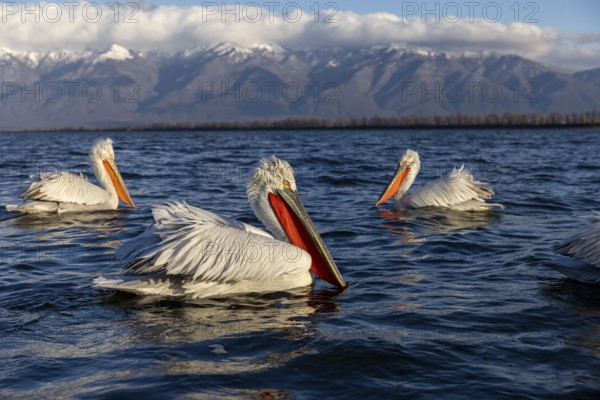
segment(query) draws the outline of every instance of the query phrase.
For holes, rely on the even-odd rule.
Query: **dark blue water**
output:
[[[591,398],[600,393],[600,288],[571,281],[546,266],[557,261],[550,247],[586,224],[580,217],[600,208],[600,142],[597,131],[564,129],[555,131],[257,132],[194,132],[112,133],[117,162],[137,208],[90,214],[46,218],[16,217],[0,210],[0,398],[165,398],[165,394],[183,398],[437,398]],[[300,194],[350,287],[341,295],[319,280],[313,287],[289,292],[190,302],[130,295],[94,289],[92,278],[116,273],[121,266],[113,253],[122,240],[136,235],[151,223],[150,207],[171,200],[179,200],[258,225],[245,197],[245,182],[259,159],[273,153],[294,165]],[[429,211],[390,212],[390,203],[379,209],[373,206],[406,147],[419,151],[423,165],[414,187],[434,179],[463,163],[497,191],[494,201],[506,205],[504,212],[488,214]],[[12,203],[31,175],[58,169],[89,172],[86,155],[99,133],[12,133],[0,135],[0,204]]]

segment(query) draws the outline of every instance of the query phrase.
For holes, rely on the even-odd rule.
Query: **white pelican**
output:
[[[442,207],[464,211],[483,211],[495,208],[503,208],[501,204],[486,203],[485,200],[490,199],[494,193],[492,189],[481,182],[475,181],[471,173],[462,166],[459,170],[455,168],[448,175],[412,192],[411,194],[404,196],[413,183],[420,169],[420,159],[418,153],[409,149],[405,153],[400,160],[398,168],[387,187],[383,192],[376,204],[379,205],[394,196],[394,209],[402,209],[428,207]]]
[[[562,243],[553,246],[554,251],[564,256],[573,258],[575,261],[569,264],[559,265],[551,264],[550,266],[572,279],[588,283],[600,283],[600,213],[597,212],[588,218],[591,223],[581,231],[572,236]]]
[[[42,213],[57,213],[116,209],[120,199],[133,208],[134,205],[116,165],[114,157],[114,152],[111,139],[102,139],[95,143],[90,152],[90,157],[92,168],[102,187],[101,188],[91,183],[82,175],[78,175],[66,172],[60,172],[40,175],[41,180],[32,183],[19,197],[30,201],[21,205],[7,205],[6,210],[11,211],[17,211],[25,214]]]
[[[292,168],[288,163],[274,157],[261,162],[247,183],[247,194],[254,213],[276,238],[261,230],[235,220],[221,217],[211,212],[179,202],[152,209],[155,223],[142,234],[124,243],[117,252],[118,258],[124,263],[123,272],[134,276],[112,279],[100,277],[93,280],[98,286],[137,293],[196,298],[227,295],[237,293],[280,291],[310,285],[312,281],[311,271],[324,280],[340,288],[347,287],[336,265],[308,215],[298,195]]]

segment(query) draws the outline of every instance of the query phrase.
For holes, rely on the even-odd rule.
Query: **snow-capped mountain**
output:
[[[95,58],[93,62],[96,63],[108,61],[112,60],[117,61],[121,61],[128,60],[133,58],[133,52],[117,44],[113,44],[109,50],[100,54]]]
[[[115,44],[108,49],[79,51],[21,52],[0,47],[0,128],[48,128],[70,126],[102,126],[128,124],[250,120],[254,119],[316,116],[334,119],[338,116],[446,115],[461,112],[468,114],[551,112],[576,113],[600,109],[600,88],[597,70],[570,73],[517,56],[509,55],[471,53],[457,54],[395,45],[364,48],[337,48],[306,50],[285,49],[275,44],[239,45],[235,43],[223,43],[213,46],[201,46],[183,51],[142,53]]]

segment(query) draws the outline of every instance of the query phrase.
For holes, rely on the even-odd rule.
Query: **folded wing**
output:
[[[42,201],[65,203],[75,203],[89,205],[102,204],[108,201],[108,193],[104,190],[88,181],[82,176],[64,172],[48,174],[42,174],[39,181],[33,182],[19,197],[27,200]]]
[[[413,207],[425,207],[429,206],[446,207],[450,207],[466,203],[475,206],[478,204],[484,205],[485,200],[491,199],[494,193],[492,189],[483,183],[476,181],[470,172],[462,167],[459,169],[455,169],[445,177],[439,179],[429,185],[415,191],[406,197],[406,203]],[[492,206],[503,207],[496,204],[490,204],[487,206]]]
[[[123,244],[116,255],[125,263],[124,272],[132,274],[158,274],[182,276],[204,281],[217,282],[236,282],[244,280],[267,280],[287,274],[293,275],[303,273],[309,270],[311,263],[310,254],[290,244],[276,240],[265,232],[238,221],[220,217],[211,212],[191,206],[186,203],[175,203],[153,209],[155,222],[153,226],[137,237]]]

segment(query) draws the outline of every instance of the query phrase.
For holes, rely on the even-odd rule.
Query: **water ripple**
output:
[[[439,398],[475,397],[592,398],[600,391],[600,293],[595,286],[572,282],[548,267],[560,261],[550,247],[584,225],[583,216],[600,207],[597,198],[600,145],[595,131],[566,129],[554,131],[487,131],[193,132],[112,132],[117,161],[137,208],[79,215],[20,218],[0,210],[0,342],[0,398],[69,397],[164,397],[165,392],[192,398],[434,397]],[[260,158],[274,154],[286,159],[295,167],[300,195],[350,286],[342,294],[318,280],[313,287],[287,292],[192,301],[136,296],[93,288],[93,277],[118,271],[120,264],[114,253],[122,241],[143,231],[151,222],[151,206],[178,199],[259,226],[247,202],[244,183]],[[420,152],[424,167],[414,186],[425,184],[464,163],[477,178],[490,184],[506,210],[487,214],[431,210],[394,211],[374,204],[407,147]],[[5,133],[0,136],[0,204],[12,203],[34,174],[56,167],[91,175],[87,160],[90,144],[105,133]],[[566,169],[564,154],[578,154]]]

